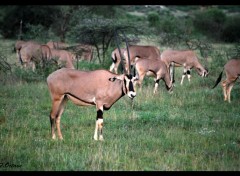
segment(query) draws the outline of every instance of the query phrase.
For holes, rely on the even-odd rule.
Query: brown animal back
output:
[[[226,70],[224,71],[231,73],[232,75],[236,75],[240,76],[240,60],[239,58],[235,58],[230,60],[225,64],[224,68]]]

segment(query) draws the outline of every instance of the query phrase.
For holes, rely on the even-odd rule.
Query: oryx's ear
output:
[[[120,80],[124,80],[124,75],[120,75],[118,76],[114,76],[116,77],[109,78],[109,81],[113,82],[117,79]]]

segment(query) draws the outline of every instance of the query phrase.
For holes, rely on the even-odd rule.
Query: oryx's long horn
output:
[[[115,30],[114,35],[115,39],[119,53],[121,60],[120,62],[124,72],[124,74],[127,74],[125,66],[124,65],[126,64],[123,63],[125,59],[123,56],[123,54],[121,52],[119,44],[118,35],[116,31]]]
[[[130,58],[129,47],[126,35],[125,34],[123,31],[121,31],[124,36],[126,46],[128,57],[128,73],[126,74],[130,74],[131,72],[131,65]]]

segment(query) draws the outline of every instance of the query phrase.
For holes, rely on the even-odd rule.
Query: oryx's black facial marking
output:
[[[128,90],[131,91],[135,92],[134,91],[134,88],[132,79],[133,77],[131,74],[130,75],[126,75],[126,76],[129,80]],[[124,78],[125,84],[127,87],[126,82]]]
[[[98,110],[97,113],[97,115],[96,120],[101,119],[103,119],[103,114],[102,110]]]
[[[126,75],[127,78],[131,80],[133,77],[131,74],[130,75]]]
[[[133,91],[134,93],[134,87],[132,81],[130,81],[129,84],[129,91]]]
[[[190,74],[190,70],[187,70],[186,74],[187,73],[189,76]]]

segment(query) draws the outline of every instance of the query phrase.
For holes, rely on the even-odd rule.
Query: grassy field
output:
[[[78,107],[69,101],[62,116],[61,124],[64,141],[51,140],[49,115],[51,107],[51,102],[46,81],[18,81],[4,84],[0,84],[0,171],[84,171],[190,171],[194,170],[201,171],[240,171],[240,108],[240,99],[239,82],[234,86],[232,92],[232,104],[224,102],[221,87],[211,89],[220,71],[220,65],[215,65],[211,62],[209,70],[216,68],[206,79],[200,77],[193,71],[191,83],[184,79],[184,86],[180,85],[182,69],[176,69],[176,84],[172,94],[168,94],[162,81],[160,81],[159,92],[153,96],[153,78],[147,78],[144,82],[142,91],[137,91],[137,96],[133,102],[126,96],[121,99],[108,111],[104,111],[104,141],[93,141],[93,135],[95,126],[96,112],[95,107]],[[87,68],[91,68],[90,63],[80,62]],[[9,54],[9,58],[15,58],[14,54]]]

